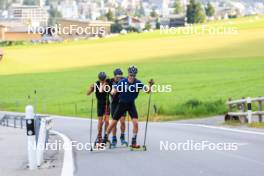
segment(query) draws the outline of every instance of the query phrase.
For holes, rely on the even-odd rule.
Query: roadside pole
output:
[[[252,124],[252,101],[250,97],[247,98],[247,104],[248,110],[247,114],[248,113],[247,117],[249,125],[251,122]]]
[[[26,121],[28,144],[27,148],[28,152],[28,156],[29,168],[31,170],[37,169],[37,164],[36,147],[35,129],[34,122],[34,109],[31,105],[27,105],[29,106],[26,106]]]

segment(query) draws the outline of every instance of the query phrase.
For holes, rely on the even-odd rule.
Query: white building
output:
[[[70,0],[66,1],[62,3],[59,5],[57,10],[61,12],[62,16],[62,18],[68,18],[77,19],[79,17],[78,8],[76,1],[68,1]]]
[[[128,29],[131,27],[135,28],[140,31],[144,29],[145,25],[145,22],[142,20],[135,17],[127,16],[123,16],[118,18],[118,23],[123,27],[121,28]]]
[[[39,6],[18,5],[17,5],[11,5],[8,11],[8,16],[11,20],[12,19],[20,21],[25,24],[30,25],[33,27],[46,26],[47,26],[49,16],[47,11],[43,8]]]

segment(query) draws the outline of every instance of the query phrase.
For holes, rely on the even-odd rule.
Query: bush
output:
[[[111,25],[111,33],[120,33],[123,28],[122,27],[119,23],[115,22],[115,23]]]
[[[158,114],[161,115],[168,115],[186,117],[195,117],[204,116],[215,115],[224,114],[226,110],[225,102],[221,100],[209,101],[203,101],[205,102],[196,99],[193,99],[189,100],[184,103],[173,106],[166,109],[163,108],[163,106],[160,106],[158,110]]]
[[[5,46],[11,46],[20,45],[24,45],[28,42],[22,41],[2,41],[1,43],[0,41],[0,46],[4,47]]]
[[[137,28],[133,27],[132,28],[131,26],[126,29],[128,32],[140,32]]]

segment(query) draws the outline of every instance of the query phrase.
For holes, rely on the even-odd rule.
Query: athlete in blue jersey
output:
[[[136,75],[138,71],[138,69],[134,66],[132,66],[128,68],[128,77],[124,79],[123,79],[114,86],[113,87],[111,94],[114,95],[118,93],[119,93],[119,101],[116,109],[113,115],[113,120],[107,129],[103,142],[106,143],[108,140],[108,136],[112,130],[116,125],[118,121],[123,115],[126,112],[128,112],[132,120],[133,124],[133,134],[131,146],[133,148],[137,148],[141,147],[137,144],[138,122],[138,113],[136,108],[135,101],[139,94],[140,89],[141,91],[143,88],[145,92],[150,93],[151,89],[151,87],[154,83],[153,79],[149,81],[149,87],[145,86],[144,85],[140,80],[136,79]]]

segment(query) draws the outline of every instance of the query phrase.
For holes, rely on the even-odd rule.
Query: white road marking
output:
[[[264,133],[262,132],[253,131],[245,130],[235,129],[223,127],[216,126],[212,126],[199,124],[188,124],[180,123],[176,123],[174,124],[181,125],[189,126],[200,127],[212,129],[216,129],[220,130],[229,131],[241,133],[252,134],[263,135],[264,137]]]
[[[74,169],[75,171],[74,165],[73,154],[72,143],[70,139],[65,135],[59,132],[53,130],[49,132],[52,133],[53,133],[59,136],[63,139],[64,143],[65,146],[66,144],[66,148],[64,148],[64,156],[62,169],[61,176],[74,176]]]
[[[251,134],[264,135],[264,132],[262,132],[246,130],[235,129],[223,127],[215,126],[206,125],[198,124],[179,123],[163,122],[160,123],[163,124],[168,124],[172,125],[170,124],[190,126],[206,128],[212,129],[216,129],[220,130],[236,132],[240,133]],[[70,117],[56,116],[52,116],[55,118],[61,119],[78,120],[82,120],[86,121],[91,119],[89,118],[80,118]],[[93,121],[98,121],[95,119],[93,119]],[[154,122],[156,124],[160,122]]]

